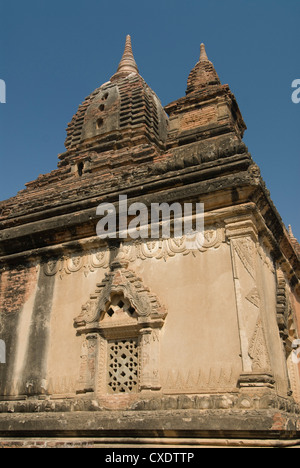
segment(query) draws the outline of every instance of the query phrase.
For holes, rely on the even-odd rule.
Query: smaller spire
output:
[[[200,62],[209,61],[207,56],[204,43],[201,43],[200,48],[200,58],[199,60]]]
[[[292,231],[292,228],[290,224],[288,227],[288,229],[290,238],[295,239],[295,237]]]
[[[140,74],[133,55],[132,48],[131,40],[131,36],[127,35],[126,37],[124,53],[118,67],[117,71],[113,76],[111,79],[112,81],[117,79],[120,78],[125,77],[132,73]]]
[[[199,60],[191,71],[188,78],[186,94],[199,91],[201,89],[210,86],[217,85],[221,85],[221,83],[213,64],[208,58],[206,52],[204,43],[201,43],[200,48],[200,56]]]

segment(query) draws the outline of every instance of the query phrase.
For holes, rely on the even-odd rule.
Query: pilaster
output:
[[[240,388],[274,388],[275,379],[272,372],[268,348],[265,335],[264,322],[261,311],[261,298],[260,287],[257,273],[258,269],[257,256],[258,234],[254,219],[252,216],[236,217],[225,219],[226,228],[225,229],[227,240],[230,246],[233,280],[234,284],[236,308],[237,313],[241,348],[242,372],[239,378],[238,384]]]

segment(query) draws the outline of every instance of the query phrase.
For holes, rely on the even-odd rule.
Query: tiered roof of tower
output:
[[[65,143],[67,152],[60,156],[61,161],[68,161],[86,149],[95,149],[99,153],[108,150],[117,150],[121,148],[128,148],[140,145],[148,145],[163,148],[165,143],[167,128],[167,117],[159,100],[140,75],[132,52],[131,39],[129,34],[126,38],[125,50],[116,72],[109,81],[98,88],[87,97],[74,116],[67,129],[67,138]]]
[[[298,248],[294,240],[290,238],[270,198],[258,169],[242,139],[246,127],[235,98],[227,84],[221,84],[219,77],[202,43],[199,60],[191,71],[187,81],[186,95],[163,108],[157,96],[141,76],[132,52],[131,37],[127,36],[123,55],[116,72],[111,79],[92,92],[79,107],[67,128],[66,151],[59,155],[58,168],[48,174],[41,175],[13,198],[0,203],[0,219],[4,233],[0,242],[0,255],[12,255],[17,257],[20,253],[55,244],[58,238],[65,242],[95,235],[95,206],[104,201],[116,201],[120,193],[125,193],[132,199],[144,198],[149,202],[169,199],[179,201],[193,196],[202,197],[207,210],[246,202],[250,199],[259,206],[269,205],[262,211],[279,245],[285,245],[287,258],[292,258]],[[72,227],[72,233],[67,231],[66,226]],[[86,223],[85,229],[77,227]],[[218,191],[218,197],[212,195]]]
[[[166,110],[170,117],[168,141],[168,146],[175,146],[213,137],[228,133],[232,133],[237,141],[241,142],[246,127],[235,98],[231,92],[228,85],[222,85],[214,66],[207,56],[203,42],[200,47],[200,56],[199,60],[191,71],[189,75],[187,83],[186,96],[166,106]]]

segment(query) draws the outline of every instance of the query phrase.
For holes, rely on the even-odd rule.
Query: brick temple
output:
[[[155,93],[141,76],[133,55],[130,36],[126,37],[125,52],[115,74],[85,99],[68,125],[64,153],[60,154],[57,168],[31,182],[13,198],[0,203],[0,338],[2,345],[2,361],[0,365],[0,446],[55,445],[66,438],[71,446],[168,446],[296,446],[300,439],[300,369],[297,348],[300,332],[299,244],[290,230],[286,229],[273,203],[257,166],[243,141],[246,126],[235,98],[228,85],[222,83],[202,44],[199,59],[187,78],[186,95],[164,107]],[[98,204],[109,203],[117,208],[120,195],[127,195],[128,204],[143,202],[148,208],[154,203],[204,203],[204,229],[194,249],[189,248],[186,235],[154,238],[133,239],[129,236],[102,239],[96,234]]]

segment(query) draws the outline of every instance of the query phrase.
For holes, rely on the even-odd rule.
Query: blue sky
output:
[[[164,105],[184,95],[188,74],[198,60],[200,43],[205,42],[208,56],[214,64],[223,84],[228,83],[237,100],[248,128],[244,139],[254,160],[259,166],[272,198],[285,224],[291,224],[295,236],[300,239],[299,201],[300,149],[299,115],[300,105],[292,102],[292,81],[300,78],[299,54],[300,24],[300,0],[153,0],[146,2],[142,0],[113,1],[91,0],[0,0],[0,79],[5,80],[7,89],[6,104],[0,104],[0,200],[9,198],[24,188],[24,184],[56,168],[58,154],[64,152],[65,129],[79,105],[90,92],[109,79],[116,70],[122,54],[126,34],[132,35],[133,51],[141,75],[157,94]]]

